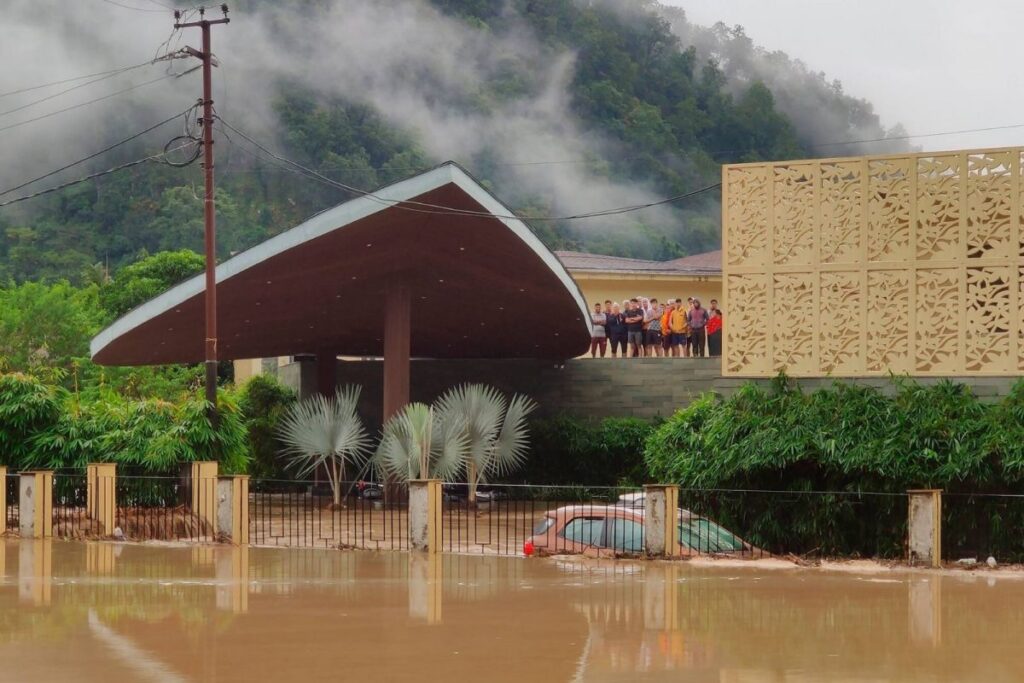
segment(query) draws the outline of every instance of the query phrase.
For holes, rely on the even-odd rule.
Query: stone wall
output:
[[[493,385],[505,392],[525,393],[537,401],[541,415],[563,412],[587,417],[630,416],[649,418],[670,415],[706,391],[728,396],[747,381],[769,384],[770,379],[752,380],[721,376],[719,359],[652,358],[648,359],[579,359],[559,363],[535,360],[414,360],[411,364],[411,400],[430,402],[452,385],[467,382],[481,382]],[[382,412],[382,365],[380,361],[338,361],[338,384],[354,383],[362,386],[361,414],[371,427],[379,426]],[[994,400],[1008,392],[1017,377],[963,377],[952,379],[968,384],[981,398]],[[315,389],[315,370],[310,361],[282,366],[277,372],[281,380],[304,394]],[[892,391],[892,381],[887,377],[867,377],[842,379]],[[796,381],[808,392],[829,385],[835,380],[829,378],[802,378]],[[923,384],[934,384],[940,378],[917,378]]]

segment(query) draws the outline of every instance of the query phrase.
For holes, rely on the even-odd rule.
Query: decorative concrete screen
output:
[[[1024,346],[1020,310],[1024,291],[1023,246],[1021,226],[1024,150],[1016,148],[724,166],[723,175],[724,374],[738,376],[768,376],[783,370],[792,376],[852,376],[903,373],[914,375],[1008,375],[1024,371]]]

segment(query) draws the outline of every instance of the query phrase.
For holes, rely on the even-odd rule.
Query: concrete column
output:
[[[674,557],[678,554],[678,485],[644,485],[644,545],[647,556]]]
[[[925,490],[908,490],[908,559],[911,564],[922,563],[937,568],[941,566],[941,489],[929,489]]]
[[[218,463],[214,461],[201,461],[189,463],[190,475],[190,509],[204,524],[208,524],[212,533],[216,534],[217,522],[217,491]]]
[[[249,541],[249,475],[223,475],[218,478],[217,487],[217,532],[219,539],[238,545],[248,545]]]
[[[409,402],[410,366],[411,308],[409,290],[403,286],[398,286],[388,289],[385,298],[385,313],[383,347],[383,417],[385,421],[400,410]]]
[[[409,484],[409,505],[408,509],[409,521],[410,546],[412,550],[423,551],[432,553],[440,551],[441,541],[441,515],[442,505],[440,480],[411,480]]]
[[[20,473],[19,492],[19,530],[22,538],[48,538],[52,536],[53,507],[52,499],[53,489],[53,471],[31,471]]]
[[[116,463],[93,463],[87,465],[87,499],[86,504],[88,516],[100,524],[102,535],[111,535],[116,524]]]
[[[298,398],[301,400],[308,398],[316,393],[317,381],[317,365],[315,356],[307,354],[303,354],[294,356],[295,362],[299,364],[299,375]]]

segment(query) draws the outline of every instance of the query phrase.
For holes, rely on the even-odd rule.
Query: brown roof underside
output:
[[[537,254],[497,218],[418,213],[391,207],[279,254],[218,284],[219,358],[224,359],[255,358],[323,352],[359,356],[382,355],[384,287],[401,283],[409,286],[413,305],[411,351],[413,357],[479,358],[484,357],[568,358],[583,353],[589,341],[589,329],[572,294]],[[110,342],[94,359],[104,365],[133,365],[198,362],[203,359],[203,295],[199,295]],[[453,183],[415,198],[424,202],[477,211],[485,210]]]

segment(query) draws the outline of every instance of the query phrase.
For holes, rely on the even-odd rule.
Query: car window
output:
[[[693,517],[682,522],[679,527],[679,542],[690,549],[702,552],[729,552],[743,549],[743,542],[730,532],[709,520],[697,517]]]
[[[643,525],[633,520],[615,518],[612,522],[612,548],[617,551],[627,553],[640,553],[643,549]]]
[[[540,535],[545,533],[554,523],[554,518],[546,517],[536,523],[533,529],[533,535]]]
[[[578,517],[569,521],[563,529],[560,535],[567,540],[587,545],[598,546],[603,546],[604,518],[594,518]]]

